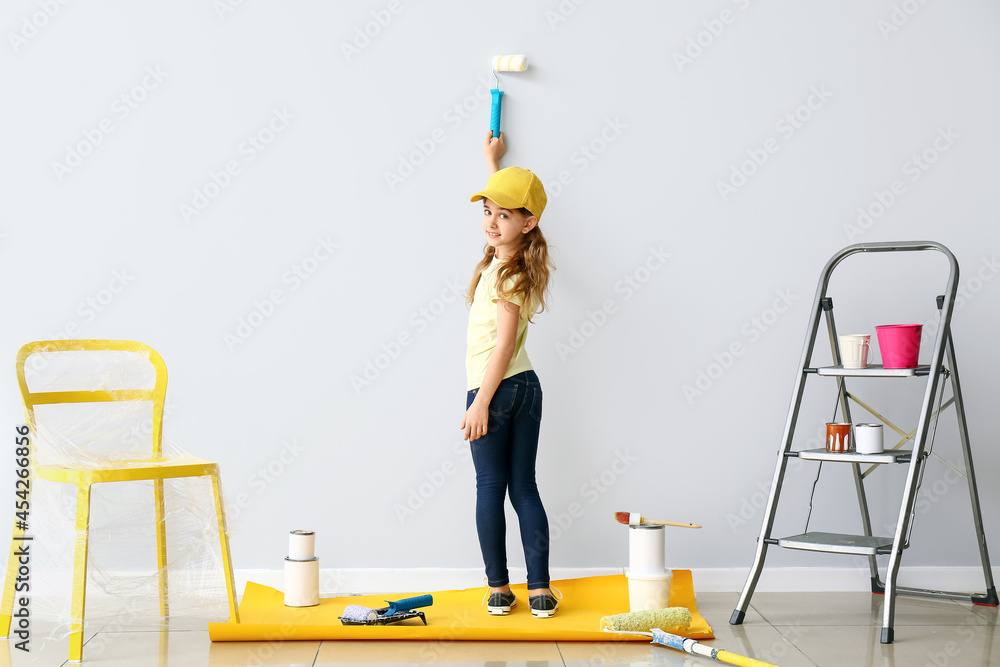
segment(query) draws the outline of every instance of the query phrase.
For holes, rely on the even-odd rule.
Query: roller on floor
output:
[[[668,632],[660,628],[684,632],[691,623],[692,615],[688,609],[680,607],[644,610],[601,618],[601,629],[606,632],[625,634],[639,634],[652,637],[654,643],[718,661],[742,667],[777,667],[772,664],[709,646],[692,639]]]

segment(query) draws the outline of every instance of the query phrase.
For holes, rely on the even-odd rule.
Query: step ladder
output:
[[[730,621],[733,626],[741,624],[762,571],[769,546],[801,550],[867,556],[871,577],[872,592],[885,594],[881,644],[893,643],[893,626],[896,594],[906,594],[972,601],[976,604],[997,606],[998,600],[989,560],[959,378],[950,326],[958,284],[959,268],[956,258],[944,245],[928,241],[858,244],[848,246],[832,257],[823,270],[813,305],[812,315],[782,439],[782,448],[778,457],[752,567]],[[846,369],[842,366],[831,298],[826,295],[833,270],[846,258],[857,253],[891,253],[929,250],[943,253],[951,265],[945,295],[936,297],[940,318],[930,363],[907,369],[886,369],[878,364],[864,369]],[[908,546],[917,494],[933,440],[932,419],[935,428],[940,411],[954,404],[971,503],[974,524],[985,578],[985,593],[976,594],[903,587],[896,584],[902,553]],[[838,403],[844,422],[852,423],[849,400],[854,400],[879,416],[847,391],[847,379],[853,377],[926,377],[926,382],[917,427],[900,446],[912,439],[912,449],[887,449],[883,454],[828,453],[825,449],[793,450],[793,439],[807,378],[834,378],[838,385]],[[861,518],[862,535],[852,535],[823,532],[810,532],[784,537],[773,537],[772,531],[781,490],[788,463],[791,458],[851,465]],[[894,536],[876,536],[872,534],[862,467],[884,464],[908,466]],[[826,321],[834,366],[813,368],[812,360],[821,318]],[[935,411],[935,397],[942,391],[949,379],[953,397]],[[889,555],[884,584],[880,577],[877,555]]]

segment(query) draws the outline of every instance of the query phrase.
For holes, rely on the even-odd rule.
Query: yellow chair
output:
[[[126,401],[152,402],[152,450],[148,456],[127,460],[69,462],[57,465],[32,463],[31,476],[50,481],[74,484],[76,488],[76,511],[69,656],[70,661],[82,661],[91,492],[94,483],[152,480],[154,489],[160,615],[168,617],[166,533],[164,509],[164,479],[211,476],[230,611],[230,621],[239,622],[233,573],[217,463],[194,458],[172,459],[162,457],[162,421],[167,379],[166,366],[156,350],[138,342],[114,340],[55,340],[29,343],[20,349],[17,356],[16,370],[28,425],[33,436],[37,438],[35,406],[40,405]],[[135,353],[147,359],[155,372],[155,387],[151,389],[115,389],[31,392],[25,378],[25,362],[32,354],[65,352],[120,351]],[[0,635],[9,634],[19,562],[14,553],[22,543],[25,531],[15,522],[0,610]]]

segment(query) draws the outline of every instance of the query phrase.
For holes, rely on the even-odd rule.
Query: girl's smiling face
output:
[[[488,243],[495,248],[496,256],[502,259],[508,256],[519,247],[523,240],[523,236],[536,226],[538,219],[534,216],[527,216],[519,210],[511,210],[503,208],[491,200],[483,198],[483,227]]]

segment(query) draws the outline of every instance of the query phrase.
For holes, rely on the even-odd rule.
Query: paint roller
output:
[[[604,617],[600,621],[602,631],[620,634],[639,634],[651,637],[653,643],[741,667],[776,667],[775,665],[706,645],[689,638],[666,631],[660,628],[682,632],[688,629],[692,620],[691,612],[682,606],[662,609],[643,610]]]
[[[343,625],[385,625],[413,618],[420,618],[426,626],[427,622],[424,613],[416,610],[416,608],[433,605],[433,595],[422,595],[395,601],[386,601],[389,606],[375,609],[356,604],[348,605],[339,619]]]
[[[501,91],[497,72],[524,72],[528,65],[526,55],[501,55],[493,57],[493,73],[497,87],[491,90],[492,101],[491,110],[491,129],[493,137],[499,137],[500,131],[500,121],[503,91]]]

